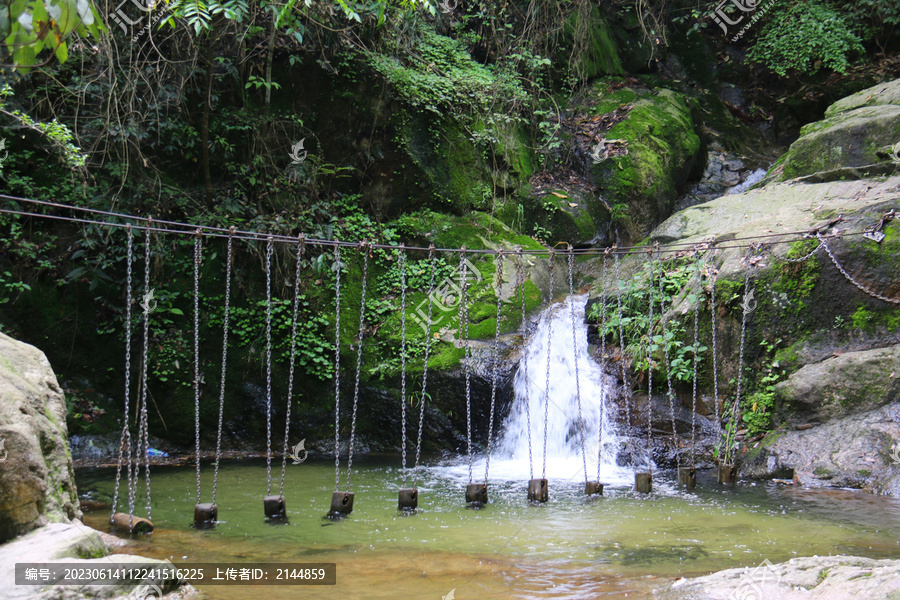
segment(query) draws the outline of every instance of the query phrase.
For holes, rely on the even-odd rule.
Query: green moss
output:
[[[596,95],[598,100],[596,105],[590,111],[592,115],[603,115],[624,107],[638,99],[639,95],[633,89],[626,87],[620,87],[617,89],[609,89],[614,85],[618,85],[625,80],[621,78],[604,78],[594,83],[592,90],[592,94]]]
[[[522,246],[523,250],[542,250],[543,246],[535,239],[515,232],[498,219],[482,212],[474,211],[462,216],[456,216],[439,213],[429,210],[425,210],[405,215],[390,224],[410,238],[448,248],[489,249],[502,245],[510,249],[516,246]]]
[[[654,96],[648,93],[637,100],[625,119],[614,125],[606,134],[605,138],[623,140],[628,150],[628,154],[614,157],[592,167],[592,173],[608,206],[623,204],[628,207],[629,231],[632,237],[644,237],[653,225],[668,215],[670,206],[687,175],[685,168],[693,162],[701,147],[701,141],[696,132],[690,109],[683,96],[669,90],[655,90]]]
[[[567,68],[575,71],[582,80],[589,80],[601,75],[621,75],[624,71],[619,58],[619,49],[611,29],[601,15],[598,7],[593,7],[588,19],[582,19],[577,12],[573,12],[565,24],[563,29],[562,46],[571,47],[576,44],[576,39],[580,42],[570,58],[570,64]]]
[[[871,471],[864,469],[862,469],[857,471],[857,475],[861,477],[867,477],[871,475]]]
[[[853,328],[870,333],[874,331],[875,327],[875,314],[868,310],[860,305],[851,317],[851,324]]]

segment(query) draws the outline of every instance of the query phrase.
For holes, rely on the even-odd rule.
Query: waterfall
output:
[[[495,432],[496,439],[490,465],[489,480],[523,481],[542,477],[545,409],[547,425],[547,477],[551,482],[583,485],[584,467],[578,424],[578,391],[580,391],[588,480],[596,480],[601,430],[603,450],[600,460],[600,481],[605,485],[632,484],[632,470],[617,465],[617,453],[621,441],[616,431],[614,415],[615,378],[604,374],[599,364],[588,354],[587,327],[584,319],[587,295],[571,297],[544,310],[533,333],[526,341],[513,382],[515,399],[506,420]],[[466,456],[438,469],[445,474],[460,479],[468,476]],[[473,481],[483,481],[485,469],[485,455],[479,455],[473,459]],[[550,357],[549,394],[546,394],[548,348]],[[529,470],[529,431],[532,449],[532,471]],[[531,425],[529,430],[526,403],[529,408]],[[577,360],[578,386],[574,375]],[[573,312],[576,327],[573,335]]]
[[[580,394],[588,479],[596,480],[599,442],[602,436],[603,451],[600,457],[601,482],[627,481],[629,473],[616,465],[618,442],[613,414],[614,378],[607,376],[588,352],[587,327],[584,319],[587,295],[569,297],[563,302],[552,305],[542,313],[535,331],[526,342],[514,380],[515,400],[506,421],[503,425],[497,445],[496,471],[497,477],[516,474],[525,479],[528,475],[529,435],[527,407],[530,413],[533,477],[541,477],[543,468],[544,424],[546,413],[547,445],[547,478],[584,481],[581,438],[578,429],[578,398]],[[547,390],[548,351],[549,355],[549,394]],[[573,312],[575,324],[573,333]]]

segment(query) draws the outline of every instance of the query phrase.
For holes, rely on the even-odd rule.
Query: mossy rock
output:
[[[585,81],[604,75],[623,75],[624,71],[620,58],[620,49],[612,29],[597,7],[592,7],[589,18],[583,19],[575,12],[566,20],[558,47],[571,50],[567,63],[561,71],[572,71]],[[575,48],[576,40],[581,42]]]
[[[801,136],[792,145],[784,157],[771,167],[764,182],[778,181],[851,167],[861,167],[882,161],[884,149],[900,141],[900,80],[873,87],[838,101],[826,110],[824,119],[804,126],[801,130]]]
[[[628,150],[628,155],[614,156],[590,167],[591,180],[599,187],[604,204],[596,202],[592,207],[596,214],[603,208],[619,205],[627,206],[627,233],[633,241],[644,237],[659,223],[671,214],[679,193],[690,178],[700,176],[704,166],[704,145],[699,134],[699,120],[696,116],[696,104],[681,94],[667,89],[645,90],[630,89],[616,91],[612,98],[617,102],[634,93],[633,107],[624,120],[617,123],[606,133],[606,140],[623,140]],[[608,107],[601,102],[599,110]]]
[[[867,106],[892,105],[900,105],[900,79],[879,84],[850,95],[835,102],[825,110],[825,119],[830,118],[839,114]]]

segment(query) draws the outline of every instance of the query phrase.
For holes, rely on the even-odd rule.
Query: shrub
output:
[[[859,38],[853,31],[850,17],[831,8],[815,2],[801,2],[788,7],[773,10],[771,19],[761,31],[757,41],[747,54],[751,61],[766,67],[784,77],[792,70],[812,75],[824,67],[843,74],[849,66],[849,56],[864,51]]]

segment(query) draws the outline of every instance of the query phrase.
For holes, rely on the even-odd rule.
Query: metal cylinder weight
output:
[[[353,509],[354,494],[351,492],[347,492],[335,491],[332,496],[331,507],[330,506],[329,516],[344,516],[350,514]]]
[[[528,501],[544,503],[548,501],[549,494],[548,485],[548,479],[530,479],[528,486]]]
[[[200,503],[194,505],[194,527],[203,529],[212,527],[217,520],[217,505],[212,503]]]
[[[465,497],[467,504],[478,506],[487,504],[488,500],[487,488],[486,484],[481,483],[479,484],[467,484]]]
[[[637,492],[647,494],[652,492],[652,473],[648,472],[642,473],[635,473],[635,489]]]
[[[417,488],[405,488],[399,490],[398,503],[398,507],[400,510],[409,511],[417,509],[418,493]]]

